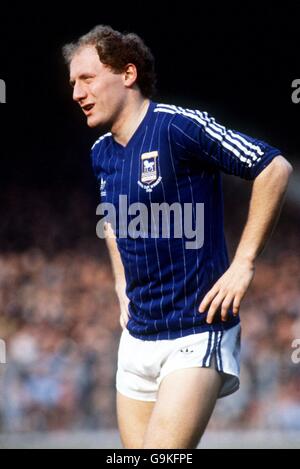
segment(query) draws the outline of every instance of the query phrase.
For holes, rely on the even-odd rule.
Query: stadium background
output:
[[[67,73],[61,57],[60,46],[84,33],[96,24],[110,24],[121,31],[135,31],[143,37],[155,55],[158,78],[158,93],[155,100],[206,110],[228,126],[263,139],[280,148],[294,166],[294,172],[278,227],[257,263],[256,276],[242,307],[243,338],[242,383],[240,392],[219,402],[203,444],[212,447],[247,446],[300,447],[300,365],[292,362],[292,341],[300,336],[300,299],[299,218],[300,196],[299,124],[300,106],[292,103],[292,81],[300,76],[297,38],[299,7],[287,3],[283,6],[230,6],[227,1],[225,6],[187,4],[187,8],[172,6],[167,15],[146,6],[84,8],[72,6],[66,15],[57,7],[20,7],[12,11],[2,8],[0,20],[0,77],[7,83],[7,104],[0,106],[1,195],[0,200],[0,337],[7,342],[7,365],[0,365],[0,447],[87,447],[91,446],[112,447],[119,445],[116,429],[114,380],[118,339],[120,334],[118,305],[114,292],[111,270],[105,244],[95,236],[97,190],[90,166],[89,149],[99,132],[86,128],[84,118],[72,102]],[[224,176],[226,233],[231,256],[238,241],[246,215],[251,183]]]

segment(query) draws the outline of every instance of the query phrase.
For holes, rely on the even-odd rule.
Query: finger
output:
[[[207,319],[206,320],[208,324],[211,324],[212,323],[216,312],[219,308],[225,296],[225,293],[223,292],[219,292],[219,293],[214,299],[211,304],[207,315]]]
[[[228,317],[228,311],[233,301],[233,296],[231,295],[227,295],[222,303],[221,314],[221,320],[223,321],[227,321]]]
[[[205,296],[201,303],[199,307],[199,312],[202,313],[206,311],[209,305],[213,300],[215,298],[219,291],[219,288],[215,285]]]
[[[234,299],[233,306],[233,314],[234,316],[238,316],[240,308],[241,301],[242,297],[241,295],[236,295]]]

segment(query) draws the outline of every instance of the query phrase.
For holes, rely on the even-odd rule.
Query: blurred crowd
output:
[[[0,431],[15,432],[109,428],[116,427],[114,386],[118,344],[120,333],[119,312],[109,260],[103,241],[95,240],[94,230],[88,231],[95,218],[86,223],[85,218],[90,217],[89,204],[79,197],[75,206],[66,206],[70,222],[84,226],[84,243],[69,242],[63,210],[60,218],[53,217],[46,223],[47,216],[35,217],[30,226],[32,240],[20,249],[15,241],[0,252],[0,337],[7,343],[7,365],[0,365]],[[233,395],[219,401],[210,427],[215,429],[232,428],[251,428],[300,429],[300,365],[292,361],[292,341],[300,336],[300,273],[299,240],[295,232],[297,228],[291,216],[281,222],[266,255],[258,262],[254,281],[241,309],[243,334],[241,389]],[[238,237],[239,215],[227,218],[230,247],[236,242],[233,233]],[[36,241],[35,230],[43,230],[47,245]],[[49,230],[57,230],[57,238],[49,236]]]
[[[1,337],[7,342],[7,365],[1,368],[1,396],[0,411],[2,428],[11,431],[46,430],[65,428],[73,426],[86,427],[111,426],[115,424],[114,409],[114,386],[115,358],[118,336],[120,332],[118,324],[118,306],[114,295],[112,278],[108,263],[104,264],[98,260],[73,252],[61,254],[51,260],[40,251],[30,251],[22,254],[13,254],[0,257],[1,309],[0,323]]]
[[[293,346],[293,342],[300,337],[300,259],[283,251],[274,263],[258,261],[254,281],[242,305],[241,311],[242,323],[241,388],[236,394],[219,401],[212,426],[224,429],[229,427],[250,429],[267,428],[279,430],[300,430],[300,339],[298,343],[298,353]]]

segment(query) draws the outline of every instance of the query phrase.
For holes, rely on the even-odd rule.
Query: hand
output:
[[[128,311],[129,300],[126,294],[126,287],[122,286],[124,287],[117,287],[116,290],[119,301],[121,313],[120,318],[120,324],[123,330],[124,329],[125,329],[129,319],[129,309]]]
[[[222,275],[212,288],[206,295],[202,301],[199,308],[199,313],[204,313],[210,304],[206,320],[208,324],[211,324],[217,311],[221,307],[221,317],[222,321],[226,321],[228,317],[228,310],[232,305],[233,311],[233,315],[237,316],[239,312],[241,301],[245,295],[250,285],[253,278],[255,269],[253,263],[247,260],[236,259],[232,263],[228,270]]]

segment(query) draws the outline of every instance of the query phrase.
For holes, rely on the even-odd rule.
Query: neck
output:
[[[140,95],[134,99],[126,103],[118,116],[111,129],[112,135],[116,142],[126,147],[126,145],[144,118],[147,112],[149,105],[149,99],[144,97]]]

